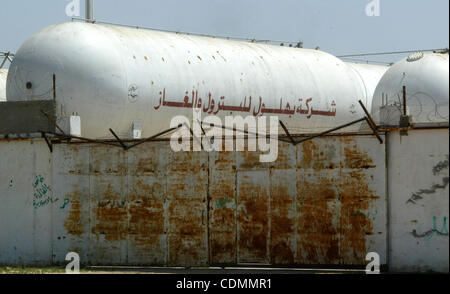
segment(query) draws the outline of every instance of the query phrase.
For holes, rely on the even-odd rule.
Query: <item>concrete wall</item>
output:
[[[449,133],[448,129],[436,129],[434,130],[409,130],[408,136],[400,136],[398,131],[391,132],[388,137],[388,174],[390,209],[390,268],[395,271],[431,271],[449,272],[449,234],[448,228],[449,208]]]
[[[40,140],[0,140],[0,260],[1,264],[49,264],[52,259],[52,209],[53,191],[45,187],[53,187],[52,157],[45,142]]]
[[[370,136],[322,137],[296,146],[280,142],[278,160],[273,163],[259,163],[259,153],[253,152],[172,152],[167,141],[147,143],[126,152],[119,148],[92,144],[55,144],[51,154],[43,140],[0,141],[0,215],[1,219],[0,240],[0,264],[52,264],[65,263],[65,255],[71,251],[79,252],[83,264],[108,265],[150,265],[183,266],[248,263],[294,265],[314,264],[329,265],[365,265],[365,255],[371,251],[379,252],[382,264],[386,264],[387,252],[387,216],[385,146]]]

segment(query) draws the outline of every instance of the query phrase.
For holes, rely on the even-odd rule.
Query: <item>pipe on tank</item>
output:
[[[94,6],[93,8],[93,0],[86,0],[85,3],[85,7],[86,11],[85,12],[85,16],[86,22],[93,22],[94,18],[93,13]]]

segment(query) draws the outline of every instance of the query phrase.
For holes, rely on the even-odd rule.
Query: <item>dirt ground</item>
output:
[[[222,268],[218,267],[200,268],[185,268],[139,267],[130,267],[104,266],[102,267],[92,266],[80,268],[80,274],[365,274],[364,270],[358,269],[316,269],[294,268],[272,268],[232,267]],[[66,274],[65,267],[45,267],[41,268],[33,267],[10,267],[4,266],[0,268],[0,274]]]

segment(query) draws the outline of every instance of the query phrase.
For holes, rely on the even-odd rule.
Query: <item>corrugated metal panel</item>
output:
[[[89,180],[90,226],[90,241],[89,260],[94,264],[122,264],[127,262],[128,217],[127,180],[126,173],[127,169],[125,153],[118,149],[112,149],[109,147],[97,146],[94,148],[90,148],[89,161]]]
[[[237,262],[237,245],[236,222],[237,218],[236,211],[236,154],[233,152],[214,152],[210,153],[209,164],[210,176],[209,189],[210,225],[210,262],[213,264],[233,264]]]
[[[237,243],[238,259],[238,263],[258,263],[269,264],[269,251],[268,251],[270,211],[269,202],[270,189],[269,170],[259,170],[247,171],[237,171],[237,232],[238,238]]]
[[[207,204],[208,162],[208,158],[207,153],[201,152],[183,152],[175,153],[168,150],[167,189],[167,202],[168,209],[167,214],[169,227],[168,230],[168,265],[173,266],[191,266],[206,265],[208,261],[207,246],[207,227],[208,223],[207,216]]]
[[[158,143],[135,147],[137,148],[128,152],[128,177],[129,217],[128,254],[128,264],[146,264],[163,265],[167,264],[166,247],[167,243],[166,226],[166,186],[167,150]]]

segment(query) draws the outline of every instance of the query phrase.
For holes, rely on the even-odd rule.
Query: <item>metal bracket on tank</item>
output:
[[[351,122],[314,135],[297,141],[292,137],[284,123],[281,120],[279,121],[281,126],[288,137],[291,143],[295,146],[306,141],[328,134],[335,131],[349,126],[360,122],[365,120],[368,124],[379,141],[381,145],[383,142],[382,138],[379,136],[377,127],[367,110],[361,101],[360,99],[359,102],[364,111],[366,115],[366,117],[362,118],[359,119]]]
[[[50,116],[45,112],[41,109],[41,113],[62,133],[60,134],[53,132],[39,130],[39,131],[46,142],[51,152],[53,151],[51,139],[46,136],[50,135],[54,136],[60,140],[66,140],[70,142],[73,138],[82,141],[86,141],[88,142],[102,144],[122,148],[126,151],[141,144],[146,142],[151,141],[165,134],[175,130],[181,127],[181,124],[180,126],[168,129],[155,135],[137,142],[129,146],[124,143],[111,128],[109,130],[117,141],[109,141],[103,140],[91,139],[78,136],[70,135],[66,134]],[[118,142],[119,144],[115,143]]]
[[[127,146],[125,150],[128,150],[132,148],[142,144],[146,142],[148,142],[154,140],[159,137],[177,129],[178,129],[183,125],[179,125],[179,126],[171,128],[168,129],[152,136],[142,140],[136,143],[129,146]]]
[[[127,146],[124,143],[116,134],[110,127],[109,130],[112,134],[118,141],[124,150],[127,150]]]
[[[287,135],[290,137],[292,142],[294,146],[296,145],[310,140],[330,133],[335,131],[352,125],[363,121],[366,121],[372,130],[374,135],[376,136],[380,143],[382,145],[383,141],[381,137],[379,136],[377,127],[361,100],[359,100],[359,102],[364,111],[366,115],[365,117],[359,119],[340,126],[331,129],[312,136],[296,141],[292,138],[287,130],[287,129],[281,121],[280,122]]]
[[[210,127],[215,127],[220,128],[224,130],[230,130],[243,133],[249,135],[249,134],[251,135],[260,136],[261,134],[250,132],[245,130],[241,130],[236,128],[231,128],[224,126],[215,126],[212,124],[210,124]],[[291,142],[291,141],[286,139],[280,138],[278,136],[277,140],[279,141],[286,142]],[[203,128],[203,122],[198,121],[201,127],[203,134],[206,135],[206,134]],[[266,137],[267,139],[267,134]]]
[[[365,107],[361,100],[359,100],[359,103],[364,111],[366,115],[366,120],[368,124],[372,130],[374,135],[376,136],[380,143],[381,144],[383,144],[383,140],[382,139],[379,135],[378,133],[378,129],[376,125],[371,116]]]
[[[294,146],[297,144],[294,139],[290,134],[287,128],[281,120],[279,120],[279,122],[286,134],[289,138],[291,142]]]
[[[58,125],[47,113],[42,110],[41,109],[41,113],[56,127],[64,136],[68,136],[65,133]]]
[[[51,154],[53,151],[53,147],[52,143],[48,138],[45,133],[46,132],[41,132],[42,137],[44,138],[50,151]]]
[[[103,140],[93,139],[82,137],[70,135],[54,133],[54,132],[43,131],[39,131],[46,140],[48,140],[48,144],[51,151],[53,151],[51,147],[52,143],[46,135],[51,135],[55,137],[60,140],[65,140],[69,141],[73,139],[90,142],[90,143],[94,143],[117,147],[124,149],[126,151],[132,148],[147,142],[154,140],[159,137],[165,134],[175,130],[181,127],[181,124],[180,126],[168,129],[155,135],[135,143],[129,146],[125,145],[124,141],[119,138],[110,128],[110,130],[116,138],[116,141],[112,140]]]
[[[366,120],[366,117],[353,121],[348,123],[331,129],[320,133],[306,138],[300,140],[295,142],[295,145],[299,144],[312,139],[328,134],[335,131],[352,125],[360,122]]]

